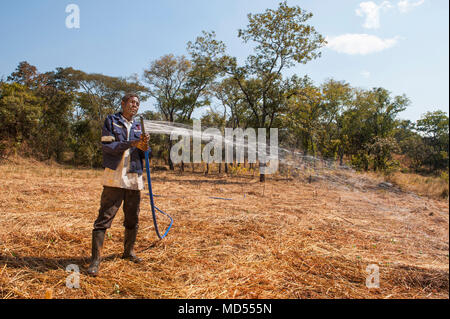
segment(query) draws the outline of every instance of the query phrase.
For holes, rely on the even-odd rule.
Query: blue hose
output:
[[[173,223],[173,221],[172,217],[154,205],[154,202],[152,189],[150,172],[149,157],[149,151],[145,151],[145,162],[146,166],[147,178],[149,193],[151,207],[155,230],[157,235],[160,239],[163,239],[168,233]],[[170,224],[165,232],[162,236],[160,235],[157,223],[156,214],[155,209],[161,213],[167,216],[170,220]]]

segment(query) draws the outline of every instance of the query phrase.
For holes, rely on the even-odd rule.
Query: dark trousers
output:
[[[124,203],[123,207],[124,215],[124,227],[128,229],[134,229],[138,227],[138,222],[140,207],[140,190],[131,190],[119,188],[104,186],[104,188],[101,197],[101,202],[98,216],[94,224],[94,230],[105,230],[111,227],[112,222],[123,201]]]

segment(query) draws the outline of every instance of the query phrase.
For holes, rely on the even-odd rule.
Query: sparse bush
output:
[[[363,170],[367,171],[369,168],[370,159],[369,155],[365,152],[364,151],[360,151],[355,155],[353,155],[351,161],[352,167],[358,170]]]
[[[387,174],[392,174],[390,173],[396,172],[401,170],[401,166],[399,161],[397,160],[391,160],[386,163],[386,167],[384,171],[386,175]]]
[[[448,171],[443,171],[440,176],[441,180],[442,179],[448,183],[449,181],[449,175]]]
[[[393,161],[392,158],[392,154],[400,151],[399,147],[395,139],[390,137],[385,138],[381,137],[376,137],[371,144],[367,145],[367,149],[372,161],[374,170],[377,171],[377,170],[386,171],[390,169],[389,166],[393,167],[397,164],[394,162],[397,162],[399,167],[398,161]]]

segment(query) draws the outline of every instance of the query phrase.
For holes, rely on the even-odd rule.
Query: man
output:
[[[112,222],[123,201],[125,236],[124,237],[124,251],[122,258],[130,260],[136,263],[142,261],[135,255],[134,246],[137,234],[140,205],[140,191],[144,188],[143,175],[143,159],[148,148],[149,136],[142,134],[140,124],[133,120],[139,109],[140,101],[136,94],[128,93],[121,100],[122,111],[113,115],[108,115],[104,123],[101,141],[102,145],[104,173],[103,180],[103,189],[98,217],[94,223],[92,234],[92,260],[87,273],[94,276],[98,274],[103,244],[106,230],[111,227]]]

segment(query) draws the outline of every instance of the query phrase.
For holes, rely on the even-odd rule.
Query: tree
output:
[[[91,74],[78,70],[70,68],[58,68],[54,78],[59,80],[61,85],[72,91],[77,92],[78,100],[77,111],[79,116],[86,114],[94,121],[103,123],[107,115],[119,111],[121,107],[121,98],[128,92],[133,92],[139,95],[141,101],[146,101],[146,88],[138,82],[130,81],[124,78],[108,76],[101,74]]]
[[[245,29],[240,29],[238,35],[245,43],[251,41],[255,43],[254,54],[248,56],[246,63],[241,67],[237,66],[236,58],[229,58],[228,72],[238,84],[252,113],[256,124],[262,128],[270,128],[285,107],[286,103],[280,103],[280,98],[284,98],[279,89],[282,79],[282,72],[298,63],[305,64],[309,61],[320,57],[319,49],[325,45],[325,40],[312,26],[305,24],[313,15],[296,6],[290,7],[283,1],[276,10],[268,9],[263,13],[248,15],[249,23]],[[265,178],[264,174],[260,174],[260,181],[263,182]]]
[[[424,143],[429,146],[430,151],[424,164],[430,165],[433,170],[443,169],[444,168],[448,169],[449,161],[448,153],[449,151],[449,117],[445,112],[438,110],[440,111],[428,112],[425,114],[417,121],[416,126],[417,130],[423,135]]]
[[[397,149],[390,139],[395,133],[395,129],[398,124],[397,115],[404,110],[409,103],[409,99],[405,96],[396,96],[392,98],[389,91],[383,88],[374,88],[370,90],[354,89],[354,96],[349,103],[349,107],[345,110],[342,117],[343,121],[343,137],[345,137],[347,148],[347,153],[352,159],[352,163],[360,163],[356,166],[363,167],[366,171],[369,167],[368,163],[369,151],[382,150],[376,156],[387,155],[385,146],[392,145],[392,150]],[[389,158],[382,159],[377,157],[374,169],[381,169]]]
[[[344,113],[348,107],[353,97],[353,91],[349,83],[342,81],[337,81],[333,79],[329,79],[321,85],[321,89],[323,97],[323,109],[321,115],[321,129],[319,133],[319,145],[322,156],[336,159],[338,157],[341,165],[343,165],[343,159],[348,141],[344,133],[345,118]]]
[[[391,163],[393,153],[399,152],[399,148],[396,140],[392,137],[384,137],[376,136],[373,141],[373,142],[367,145],[368,154],[372,157],[374,171],[384,171],[391,167],[393,163]]]
[[[423,133],[425,137],[429,138],[435,142],[442,141],[446,142],[448,138],[449,126],[449,119],[448,115],[444,112],[440,110],[426,113],[417,121],[417,130]]]
[[[184,106],[184,110],[182,114],[182,120],[190,120],[194,109],[201,106],[210,105],[210,98],[212,94],[211,87],[218,76],[223,73],[224,65],[228,58],[224,56],[225,48],[225,44],[221,41],[215,39],[215,32],[207,32],[203,31],[201,36],[197,37],[194,42],[189,41],[187,44],[187,50],[190,54],[192,66],[189,75],[189,79],[184,94],[184,98],[182,102]]]
[[[73,92],[64,90],[66,89],[54,72],[49,72],[45,74],[43,83],[36,91],[37,95],[42,98],[42,115],[39,124],[39,130],[41,133],[36,136],[37,141],[39,145],[41,153],[44,155],[45,159],[49,159],[54,156],[58,162],[64,162],[63,153],[68,150],[70,144],[71,132],[71,123],[72,113],[74,108],[75,96]]]
[[[3,82],[0,87],[0,135],[3,138],[13,137],[14,140],[18,145],[25,140],[28,140],[35,136],[39,124],[39,120],[42,113],[42,100],[37,96],[26,86],[18,83],[7,83]]]
[[[174,122],[181,108],[180,101],[183,97],[182,89],[186,84],[188,80],[188,74],[192,64],[183,56],[175,57],[171,54],[162,57],[152,62],[149,68],[144,71],[144,79],[149,86],[148,91],[149,95],[156,100],[156,104],[157,108],[163,115],[166,121]]]
[[[180,112],[184,112],[182,103],[184,96],[184,88],[187,84],[189,76],[189,72],[192,66],[190,61],[183,56],[175,57],[171,54],[162,57],[152,62],[149,68],[145,70],[143,76],[145,81],[148,85],[148,92],[151,97],[155,99],[158,111],[163,115],[165,120],[172,123],[180,117]],[[168,161],[170,169],[174,169],[173,163],[170,157],[170,152],[167,152]],[[167,137],[168,150],[172,148],[172,141]]]
[[[31,89],[33,89],[37,87],[42,78],[38,72],[37,67],[32,65],[25,61],[21,61],[14,72],[10,76],[6,77],[9,82],[15,82],[25,86]]]
[[[52,76],[57,86],[64,92],[73,94],[74,98],[70,131],[72,132],[71,136],[70,147],[74,153],[73,163],[78,164],[87,164],[92,167],[98,167],[102,165],[101,149],[100,145],[101,131],[102,126],[107,115],[119,111],[121,107],[121,99],[126,92],[134,92],[139,95],[141,101],[145,101],[146,97],[146,88],[141,85],[137,82],[123,78],[107,76],[102,74],[89,74],[82,71],[71,68],[57,68],[55,73]]]
[[[402,151],[402,153],[406,155],[410,161],[410,165],[409,166],[417,172],[426,163],[427,159],[432,152],[431,147],[425,144],[424,139],[418,134],[408,136],[400,141],[399,145]]]
[[[373,88],[372,90],[367,92],[366,98],[369,105],[369,110],[372,115],[367,120],[373,135],[374,136],[387,137],[394,131],[396,124],[396,118],[399,113],[405,110],[411,101],[404,95],[391,98],[389,91],[383,88]]]
[[[148,85],[149,95],[155,99],[157,108],[164,116],[167,122],[175,122],[188,123],[191,119],[193,111],[197,108],[210,104],[209,98],[211,94],[210,89],[211,85],[222,69],[221,55],[224,51],[224,47],[223,43],[215,39],[215,34],[203,32],[202,36],[197,37],[194,42],[188,42],[187,49],[190,55],[191,59],[189,60],[183,56],[176,57],[172,54],[166,55],[152,62],[149,68],[144,70],[143,78]],[[169,155],[168,156],[168,161],[170,169],[175,169]],[[168,148],[171,149],[172,145],[172,141],[168,139]]]
[[[220,102],[224,110],[224,117],[226,120],[226,125],[234,129],[239,127],[246,128],[246,121],[251,115],[246,107],[245,103],[245,99],[239,87],[234,79],[230,78],[226,78],[220,82],[213,84],[212,91],[214,95]]]
[[[315,155],[317,150],[316,145],[316,136],[319,130],[321,116],[323,112],[323,96],[319,88],[313,85],[313,83],[309,77],[306,76],[300,79],[296,77],[292,79],[295,84],[294,92],[288,100],[289,109],[283,116],[284,122],[293,134],[295,140],[299,142],[298,146],[303,150],[304,155],[310,154]]]

